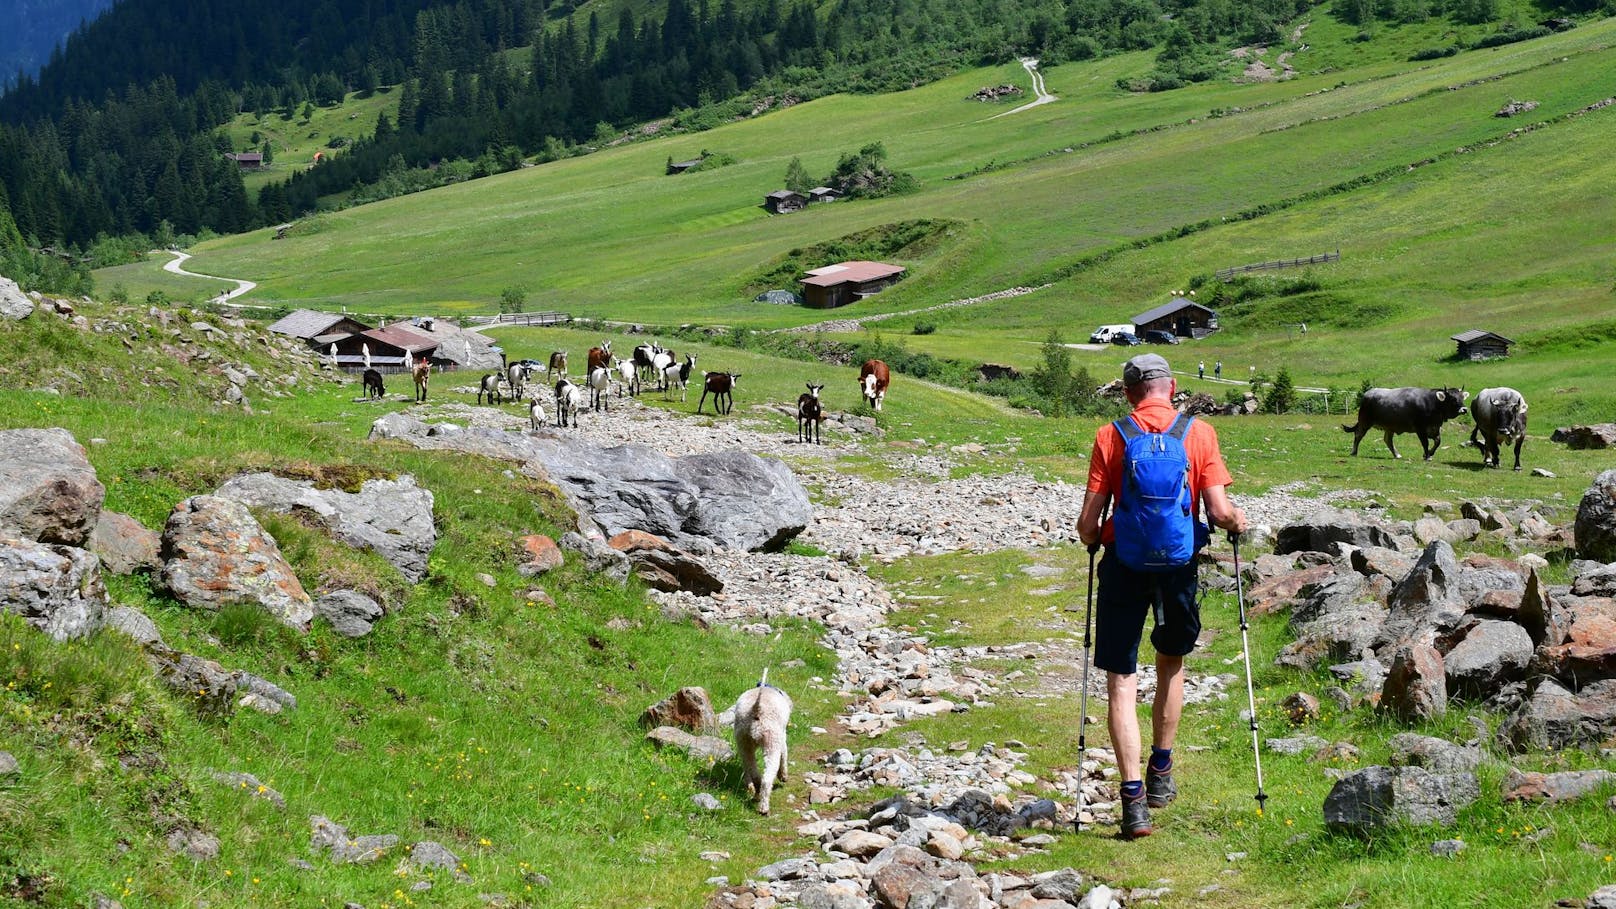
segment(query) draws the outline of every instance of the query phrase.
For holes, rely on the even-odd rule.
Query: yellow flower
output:
[[[486,838],[482,838],[479,840],[479,844],[484,847],[487,847],[491,845],[490,840]]]

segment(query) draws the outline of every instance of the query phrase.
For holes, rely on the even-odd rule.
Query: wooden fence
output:
[[[567,313],[550,311],[550,312],[518,313],[502,313],[495,316],[476,316],[468,317],[464,320],[467,324],[538,325],[553,325],[571,323],[572,317]]]
[[[1339,261],[1341,257],[1339,249],[1333,252],[1302,258],[1275,261],[1244,265],[1221,269],[1216,272],[1217,277],[1226,282],[1230,281],[1237,275],[1255,271],[1283,269]]]

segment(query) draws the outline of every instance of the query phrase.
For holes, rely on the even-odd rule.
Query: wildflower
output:
[[[491,845],[491,841],[486,838],[479,838],[479,846],[487,847]]]

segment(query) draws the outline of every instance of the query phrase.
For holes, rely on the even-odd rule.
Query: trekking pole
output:
[[[1083,640],[1084,660],[1081,678],[1079,753],[1077,773],[1077,808],[1073,827],[1077,833],[1082,831],[1081,815],[1084,807],[1083,764],[1086,753],[1086,732],[1091,640],[1090,633],[1090,619],[1093,602],[1095,556],[1099,547],[1098,542],[1088,545],[1089,559],[1088,588],[1085,611]]]
[[[1259,731],[1255,703],[1251,661],[1251,652],[1248,633],[1249,625],[1243,599],[1243,581],[1240,568],[1239,547],[1239,535],[1231,530],[1228,535],[1233,547],[1239,616],[1248,695],[1249,723],[1252,734],[1256,782],[1256,793],[1254,797],[1258,805],[1258,815],[1262,816],[1267,796],[1264,791],[1260,756]]]

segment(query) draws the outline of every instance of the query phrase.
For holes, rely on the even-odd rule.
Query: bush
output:
[[[1461,49],[1456,46],[1426,48],[1416,52],[1409,57],[1409,61],[1421,61],[1438,59],[1456,55]]]
[[[1263,401],[1263,410],[1268,413],[1281,414],[1288,412],[1293,408],[1296,398],[1296,393],[1293,382],[1287,367],[1282,365],[1279,369],[1271,386]]]
[[[915,323],[912,330],[912,334],[917,335],[928,335],[933,334],[936,330],[936,325],[928,322]]]
[[[1484,36],[1472,43],[1471,47],[1477,49],[1500,46],[1546,36],[1553,32],[1548,28],[1541,26],[1509,29]]]
[[[525,311],[528,291],[524,285],[510,285],[500,291],[499,309],[500,313],[520,313]]]

